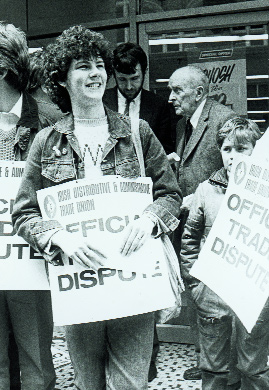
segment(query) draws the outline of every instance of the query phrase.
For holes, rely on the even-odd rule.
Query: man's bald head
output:
[[[173,103],[177,115],[182,115],[187,117],[191,117],[204,98],[205,98],[209,91],[209,81],[206,75],[203,70],[195,66],[190,65],[177,69],[171,76],[169,82],[169,87],[171,90],[169,101]]]

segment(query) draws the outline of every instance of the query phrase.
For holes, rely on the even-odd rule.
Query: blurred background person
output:
[[[106,90],[103,98],[104,104],[114,111],[137,118],[143,119],[148,122],[151,128],[168,154],[174,151],[174,145],[172,140],[171,119],[170,108],[167,102],[162,98],[154,93],[143,88],[145,74],[147,70],[148,62],[146,54],[139,44],[128,42],[117,46],[113,53],[113,72],[116,83],[115,87]]]
[[[30,53],[30,70],[29,81],[27,89],[28,93],[36,100],[38,107],[39,114],[42,115],[44,123],[44,127],[48,126],[57,121],[64,115],[58,106],[52,102],[47,93],[45,85],[45,73],[44,75],[45,67],[45,50],[38,50]]]
[[[167,102],[159,96],[154,93],[143,88],[145,74],[147,70],[148,62],[146,54],[139,44],[128,42],[117,46],[113,53],[113,72],[116,83],[116,87],[106,90],[103,98],[104,104],[113,110],[132,117],[146,120],[168,154],[174,151],[173,139],[172,137],[170,108]],[[157,376],[157,370],[155,361],[159,350],[159,342],[156,328],[155,326],[153,351],[151,363],[149,371],[149,381],[151,381]]]

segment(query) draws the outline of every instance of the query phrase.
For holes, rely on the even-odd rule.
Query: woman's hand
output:
[[[96,271],[101,267],[103,267],[105,262],[106,256],[87,242],[87,240],[82,237],[69,233],[63,230],[60,230],[53,235],[51,239],[53,245],[58,246],[67,256],[81,265],[91,268]]]
[[[128,256],[132,253],[140,249],[145,242],[147,238],[151,235],[155,224],[150,218],[145,215],[143,215],[132,223],[127,226],[126,233],[122,245],[120,249],[121,255]]]

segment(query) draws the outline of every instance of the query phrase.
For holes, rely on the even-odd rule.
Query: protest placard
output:
[[[207,74],[209,81],[209,96],[234,110],[238,115],[247,115],[247,95],[246,72],[246,59],[238,58],[238,53],[228,49],[229,50],[202,50],[199,54],[199,58],[191,62],[191,64],[199,67]]]
[[[89,238],[96,248],[107,254],[107,263],[96,272],[91,269],[83,267],[63,255],[64,265],[55,267],[50,264],[49,271],[55,325],[64,325],[118,318],[157,310],[173,306],[175,302],[168,276],[166,263],[161,240],[150,238],[140,250],[128,257],[121,256],[119,249],[125,233],[126,226],[139,216],[152,201],[152,182],[150,178],[141,178],[134,180],[113,176],[104,176],[99,179],[91,181],[83,179],[66,183],[38,191],[38,199],[44,219],[57,219],[67,231],[71,232],[75,240],[78,235]]]
[[[232,171],[230,175],[228,188],[220,210],[197,260],[190,273],[203,282],[223,299],[235,312],[249,332],[253,328],[264,305],[269,295],[269,163],[264,159],[242,155],[239,159],[234,162]]]
[[[268,151],[269,145],[269,130],[267,127],[267,129],[260,139],[258,140],[257,141],[253,151],[252,156],[257,156],[257,158],[262,158],[269,162],[269,155]]]
[[[42,256],[34,251],[22,238],[16,235],[12,225],[11,216],[15,197],[19,187],[25,164],[25,162],[15,161],[0,161],[0,181],[1,185],[0,208],[0,290],[48,290],[49,288],[45,267],[45,262]]]

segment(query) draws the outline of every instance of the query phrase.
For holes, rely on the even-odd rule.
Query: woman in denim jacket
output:
[[[74,26],[65,31],[47,51],[47,87],[52,98],[67,115],[53,126],[47,128],[39,133],[32,147],[14,209],[13,219],[18,233],[45,257],[51,263],[60,249],[69,257],[81,264],[96,270],[104,264],[106,256],[94,247],[89,238],[74,241],[68,232],[56,221],[43,221],[41,215],[36,196],[37,190],[78,178],[91,178],[106,175],[118,175],[129,178],[137,178],[140,174],[140,168],[131,135],[130,119],[105,108],[102,99],[108,77],[111,73],[111,60],[108,44],[101,35],[81,26]],[[120,319],[68,326],[65,331],[71,358],[75,372],[75,383],[78,389],[85,390],[117,389],[140,390],[147,388],[147,380],[153,341],[153,312]],[[149,235],[157,236],[173,231],[179,223],[177,219],[181,202],[181,194],[170,167],[164,150],[146,122],[140,121],[139,128],[145,164],[146,175],[152,178],[154,202],[145,210],[142,216],[127,227],[127,232],[121,248],[122,255],[128,255],[141,247]]]

